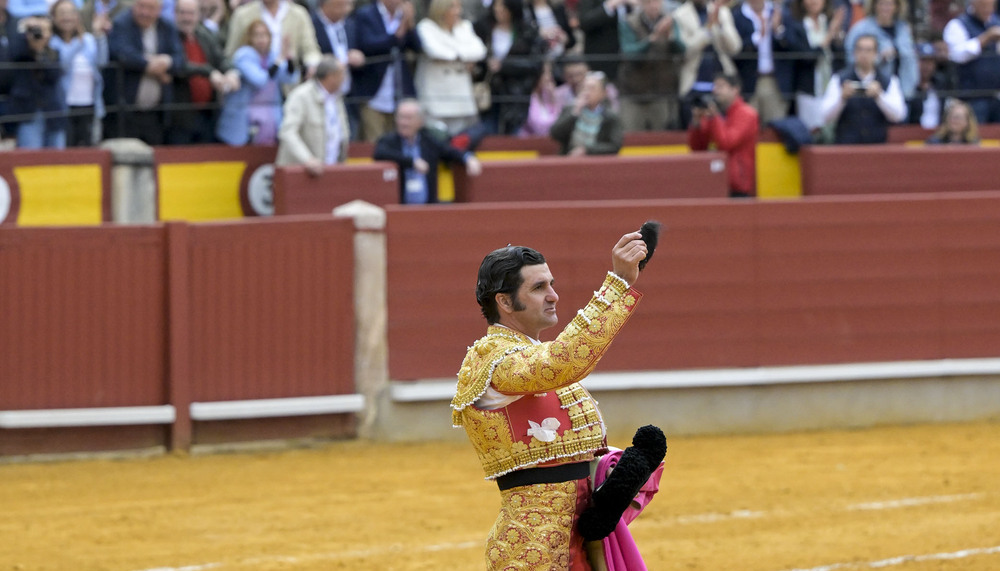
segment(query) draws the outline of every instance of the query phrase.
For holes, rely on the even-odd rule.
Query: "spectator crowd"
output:
[[[934,142],[969,142],[978,124],[1000,122],[1000,25],[996,0],[968,0],[964,6],[925,0],[918,10],[903,0],[683,0],[426,0],[208,0],[0,0],[0,129],[21,148],[89,146],[109,137],[135,137],[152,144],[279,145],[279,162],[306,164],[312,170],[344,160],[348,140],[375,142],[394,134],[378,148],[401,159],[412,194],[427,195],[425,163],[469,160],[456,150],[435,146],[433,162],[405,154],[435,136],[469,151],[484,134],[553,136],[567,155],[617,153],[624,131],[687,129],[695,146],[723,148],[739,139],[756,141],[756,132],[769,125],[821,143],[884,143],[888,124],[906,122],[937,130]],[[400,139],[397,111],[405,100],[404,136]],[[753,194],[735,180],[734,192]]]

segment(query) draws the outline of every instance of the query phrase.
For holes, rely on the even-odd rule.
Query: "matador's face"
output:
[[[505,324],[534,338],[538,338],[540,332],[558,323],[556,307],[559,297],[554,288],[554,279],[546,263],[521,267],[521,274],[523,281],[515,296],[512,296],[509,311],[502,304],[499,309],[504,316]]]

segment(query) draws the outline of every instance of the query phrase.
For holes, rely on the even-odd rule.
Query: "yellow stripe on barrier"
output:
[[[800,163],[797,155],[789,154],[782,143],[758,143],[756,150],[756,163],[757,193],[758,197],[763,199],[784,198],[797,198],[802,196]]]
[[[477,157],[481,162],[497,161],[516,160],[535,159],[539,157],[539,152],[532,150],[519,150],[517,151],[484,151],[475,153]]]
[[[345,162],[345,164],[369,164],[375,161],[370,157],[348,157]]]
[[[20,205],[17,224],[24,226],[59,225],[100,225],[103,217],[103,187],[101,167],[97,165],[43,165],[41,166],[15,167],[13,172],[20,188]]]
[[[621,156],[653,156],[677,154],[686,154],[692,151],[685,143],[684,145],[660,145],[638,146],[626,146],[622,148],[619,154]]]
[[[981,147],[1000,147],[1000,140],[994,139],[985,139],[980,142]]]
[[[454,178],[451,170],[446,164],[442,163],[438,167],[438,201],[442,203],[447,203],[454,202],[455,197]]]
[[[160,165],[158,171],[159,205],[159,219],[164,220],[212,220],[242,218],[243,214],[240,199],[240,183],[246,164],[242,162],[209,162],[205,163],[181,163]]]

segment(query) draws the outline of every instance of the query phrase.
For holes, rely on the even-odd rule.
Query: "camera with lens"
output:
[[[710,93],[692,93],[689,99],[689,103],[693,109],[708,109],[715,100],[713,95]]]

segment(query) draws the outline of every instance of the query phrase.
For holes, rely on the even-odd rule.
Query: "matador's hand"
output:
[[[639,274],[638,263],[646,257],[647,251],[646,245],[642,239],[640,232],[632,232],[622,236],[613,249],[612,254],[613,272],[631,285],[637,280]]]

